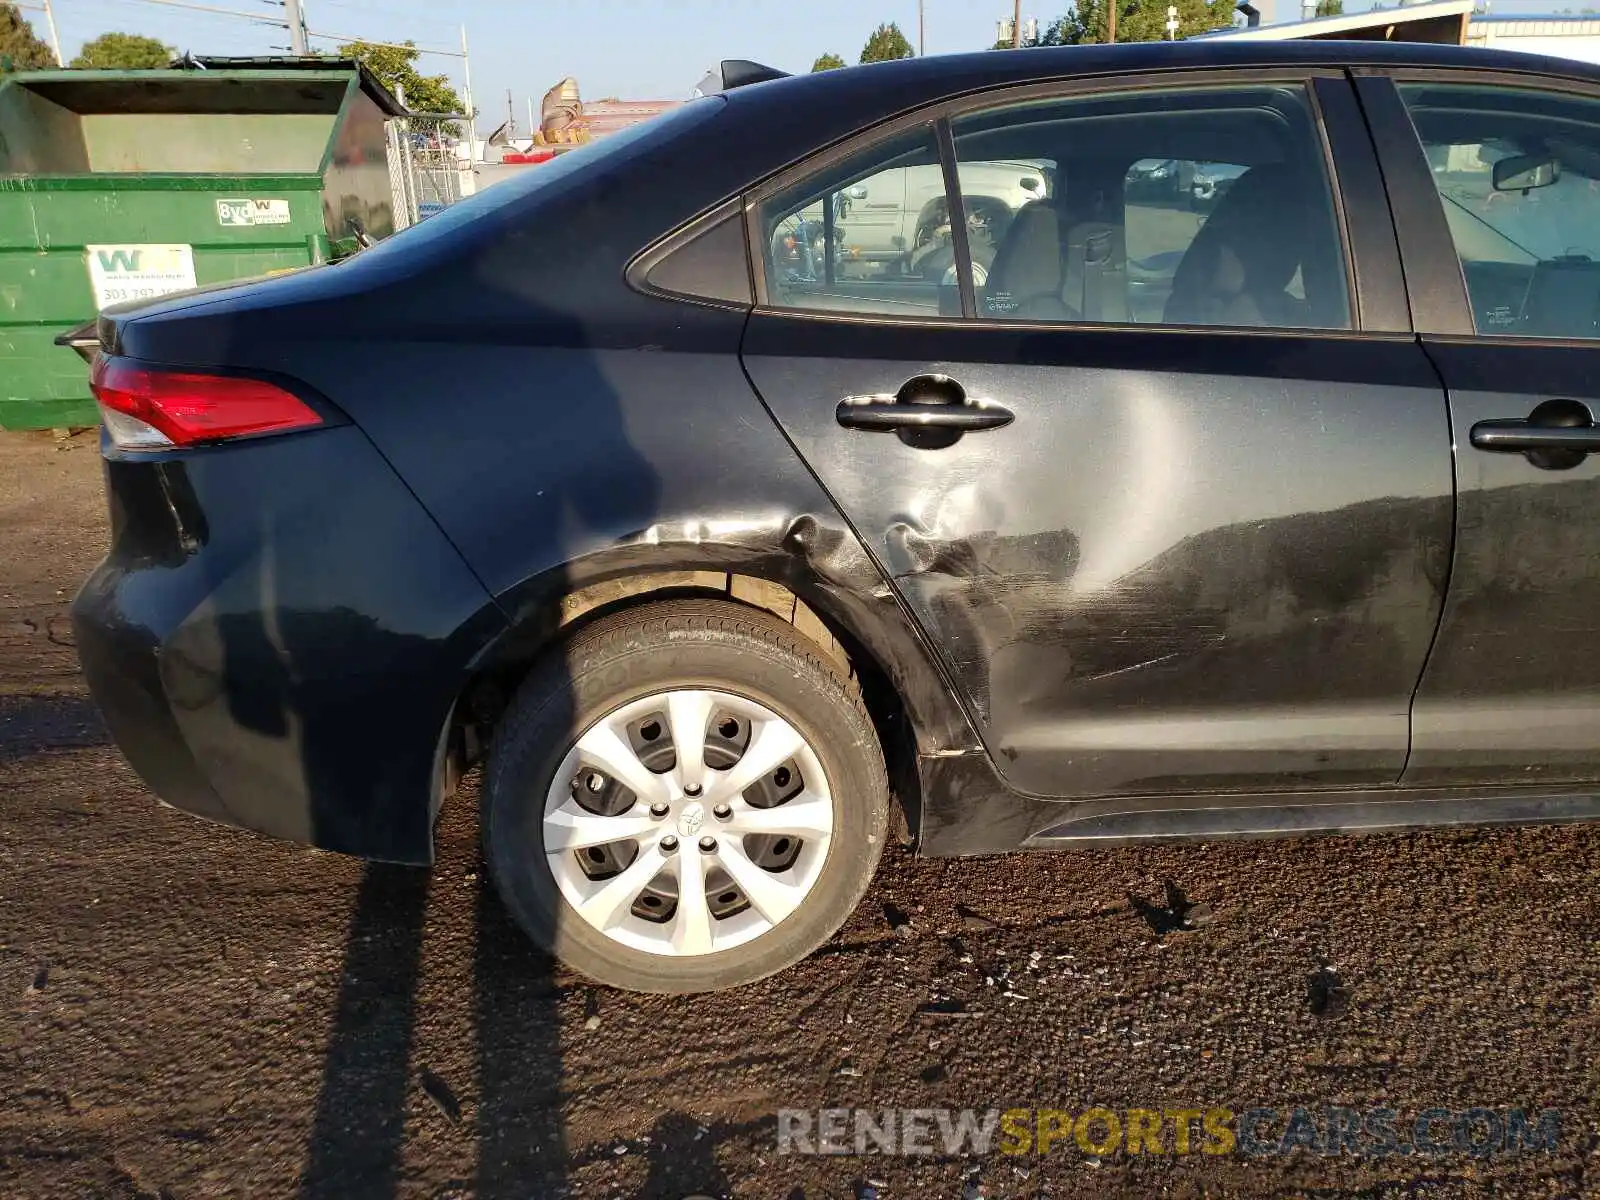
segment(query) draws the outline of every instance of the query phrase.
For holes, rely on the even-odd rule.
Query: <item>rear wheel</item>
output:
[[[512,914],[535,940],[581,972],[616,986],[656,992],[695,992],[740,984],[786,967],[826,940],[852,910],[868,884],[885,839],[888,800],[881,754],[857,688],[829,659],[787,625],[765,613],[718,601],[683,600],[660,603],[603,619],[576,636],[563,655],[535,671],[519,693],[496,736],[485,799],[484,838],[493,877]]]

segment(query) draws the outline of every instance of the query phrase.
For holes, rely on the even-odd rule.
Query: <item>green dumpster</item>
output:
[[[110,304],[305,266],[350,252],[362,239],[384,237],[394,228],[385,121],[405,110],[370,74],[353,62],[336,60],[210,60],[204,69],[141,71],[50,71],[0,76],[0,430],[92,424],[97,418],[82,360],[55,340]]]

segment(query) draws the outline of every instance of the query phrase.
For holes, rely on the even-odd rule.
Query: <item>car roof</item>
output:
[[[750,182],[786,162],[794,162],[891,118],[938,102],[1020,85],[1182,71],[1270,68],[1274,67],[1472,69],[1600,83],[1600,66],[1526,53],[1430,44],[1350,40],[1228,41],[1204,40],[1056,47],[929,56],[780,78],[736,88],[719,94],[728,101],[727,144],[749,146]]]
[[[945,98],[993,88],[1126,73],[1284,66],[1477,69],[1571,78],[1600,84],[1600,65],[1521,52],[1435,44],[1352,40],[1221,41],[1199,40],[1030,48],[1020,51],[985,51],[921,57],[787,77],[737,88],[724,94],[738,107],[781,107],[802,103],[851,109],[858,125],[871,122],[864,109],[892,107],[901,111]],[[892,106],[870,103],[874,98],[896,100]]]

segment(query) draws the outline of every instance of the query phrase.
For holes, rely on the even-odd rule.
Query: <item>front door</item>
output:
[[[1276,77],[1247,85],[1191,84],[974,102],[943,128],[906,122],[863,149],[794,171],[757,199],[755,245],[767,246],[791,214],[905,156],[908,141],[945,142],[949,178],[994,162],[1039,164],[1050,176],[1046,194],[984,220],[995,250],[989,270],[966,278],[965,319],[943,316],[937,296],[911,314],[903,280],[883,279],[880,305],[872,272],[837,263],[825,316],[815,288],[770,259],[761,266],[762,302],[749,323],[743,354],[753,383],[936,644],[1000,772],[1017,790],[1052,797],[1393,785],[1407,760],[1409,706],[1442,605],[1453,511],[1449,430],[1438,378],[1407,332],[1361,332],[1308,81]],[[1189,190],[1150,188],[1133,166],[1151,160],[1228,165],[1228,186],[1198,205]]]
[[[1423,337],[1448,389],[1458,467],[1458,526],[1447,608],[1416,702],[1413,757],[1404,782],[1420,786],[1541,784],[1600,780],[1600,492],[1600,246],[1600,96],[1456,75],[1402,79],[1398,90],[1419,137],[1409,141],[1420,186],[1443,245],[1453,244],[1462,269],[1448,281],[1465,289],[1471,333]]]

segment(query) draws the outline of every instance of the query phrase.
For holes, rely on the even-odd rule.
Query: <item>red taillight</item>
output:
[[[302,429],[322,424],[322,418],[294,395],[270,383],[256,380],[156,369],[102,356],[94,366],[91,387],[100,404],[109,414],[121,414],[154,430],[173,446],[187,446],[198,442]],[[114,440],[130,448],[158,448],[161,441],[107,420]]]

